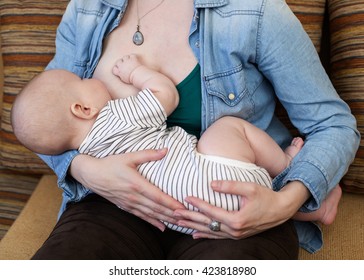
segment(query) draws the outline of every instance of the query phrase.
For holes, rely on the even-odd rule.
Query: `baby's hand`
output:
[[[131,79],[132,73],[135,69],[142,65],[138,58],[135,54],[129,54],[131,55],[126,55],[124,56],[120,59],[116,61],[115,65],[112,70],[113,74],[117,76],[125,83],[131,84],[132,83]]]

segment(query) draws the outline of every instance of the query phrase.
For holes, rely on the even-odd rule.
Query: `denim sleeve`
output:
[[[60,23],[57,29],[56,38],[56,48],[55,55],[48,65],[47,64],[46,70],[53,69],[65,69],[69,71],[74,72],[75,65],[76,43],[76,36],[77,28],[76,24],[77,18],[77,12],[76,1],[70,1]]]
[[[62,188],[64,192],[63,195],[66,198],[65,201],[66,202],[74,201],[72,202],[78,201],[85,197],[91,191],[86,188],[73,178],[73,177],[68,174],[68,170],[71,163],[75,156],[79,154],[76,150],[73,151],[69,151],[63,154],[55,156],[41,155],[37,155],[57,174],[57,183],[60,188]]]
[[[57,30],[56,39],[56,52],[55,56],[45,69],[66,69],[74,72],[75,39],[76,6],[76,1],[71,1],[68,6],[64,14],[61,22]],[[55,173],[58,178],[58,186],[63,189],[66,201],[79,201],[90,191],[69,175],[68,170],[71,163],[75,156],[79,154],[77,150],[68,151],[60,155],[51,156],[45,155],[38,155]]]
[[[355,117],[351,113],[349,106],[339,97],[334,88],[321,63],[316,50],[301,24],[288,7],[285,1],[265,1],[264,16],[261,17],[260,28],[257,41],[257,64],[259,68],[270,81],[273,86],[279,100],[285,108],[292,123],[305,138],[305,144],[302,150],[293,160],[290,167],[274,180],[274,187],[277,191],[290,181],[301,181],[308,188],[312,195],[301,210],[306,211],[316,210],[329,191],[337,185],[347,170],[354,158],[359,145],[360,135],[357,129]]]

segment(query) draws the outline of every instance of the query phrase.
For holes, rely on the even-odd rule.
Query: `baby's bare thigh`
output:
[[[246,121],[235,117],[226,116],[218,120],[209,127],[202,135],[197,146],[198,151],[203,154],[217,156],[225,157],[246,162],[255,162],[255,157],[247,138],[245,129]]]

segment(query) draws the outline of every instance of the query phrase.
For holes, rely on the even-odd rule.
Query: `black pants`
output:
[[[123,211],[98,195],[91,194],[82,201],[68,206],[51,234],[44,244],[33,257],[33,259],[75,259],[82,260],[97,259],[101,260],[118,259],[144,260],[151,259],[159,260],[164,259],[185,259],[189,260],[196,259],[246,259],[250,260],[257,259],[298,259],[298,238],[291,220],[279,226],[252,237],[240,240],[220,240],[200,239],[194,240],[191,236],[167,229],[163,232],[133,215]]]

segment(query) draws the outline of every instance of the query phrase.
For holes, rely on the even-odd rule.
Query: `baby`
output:
[[[12,123],[15,135],[22,144],[34,152],[42,154],[59,154],[71,149],[77,149],[82,153],[100,158],[113,154],[126,153],[146,149],[168,149],[168,153],[162,160],[144,163],[138,167],[138,171],[161,190],[183,203],[189,210],[197,210],[183,200],[188,196],[198,197],[212,204],[230,211],[238,210],[240,206],[240,196],[214,192],[210,187],[211,180],[228,180],[254,182],[271,189],[271,178],[283,171],[303,146],[302,138],[294,138],[292,143],[284,152],[268,134],[242,119],[231,117],[224,117],[218,120],[206,130],[198,141],[196,137],[187,133],[180,127],[167,128],[166,123],[167,116],[172,113],[178,104],[179,98],[176,88],[172,81],[164,75],[141,64],[136,55],[128,55],[117,61],[113,71],[124,83],[131,84],[140,91],[136,94],[132,92],[123,92],[123,96],[111,96],[104,84],[96,79],[82,79],[66,70],[52,70],[46,71],[35,77],[19,94],[12,109]],[[330,217],[334,218],[340,196],[336,195],[330,208],[323,207],[313,213],[307,214],[299,213],[297,218],[304,220],[321,220],[328,215],[327,209],[330,209]],[[164,223],[170,228],[190,235],[194,230]]]

